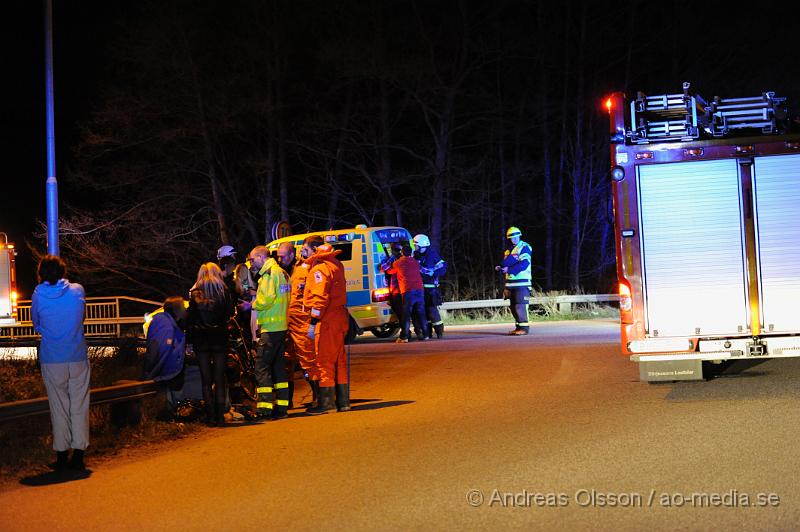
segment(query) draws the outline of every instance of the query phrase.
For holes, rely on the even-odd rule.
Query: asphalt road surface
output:
[[[102,460],[86,459],[94,474],[84,480],[38,487],[5,481],[0,492],[0,530],[290,530],[479,529],[517,528],[551,530],[734,529],[796,530],[800,526],[799,359],[772,360],[735,376],[706,381],[650,385],[638,382],[637,367],[619,355],[617,325],[609,321],[534,323],[531,337],[504,337],[507,326],[451,328],[444,340],[403,344],[361,340],[352,351],[353,412],[312,417],[295,416],[278,422],[204,430],[199,435]]]

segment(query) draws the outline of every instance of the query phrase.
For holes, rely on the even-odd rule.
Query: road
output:
[[[87,458],[93,473],[89,479],[37,488],[6,481],[0,493],[0,530],[291,530],[480,529],[519,528],[544,530],[739,529],[797,529],[800,524],[800,450],[798,443],[800,359],[773,360],[734,376],[706,382],[640,384],[636,367],[618,354],[618,325],[607,321],[535,323],[530,337],[508,338],[505,326],[452,328],[443,340],[403,345],[376,341],[358,342],[352,353],[354,411],[314,417],[297,416],[279,422],[205,430],[196,436],[104,460]]]

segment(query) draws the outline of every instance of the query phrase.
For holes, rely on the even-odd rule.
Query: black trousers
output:
[[[227,352],[227,342],[220,338],[210,338],[195,342],[194,347],[201,376],[204,403],[209,407],[215,403],[220,404],[226,403],[226,381],[225,376]]]
[[[257,351],[255,363],[255,375],[258,387],[258,402],[257,407],[261,409],[272,409],[273,386],[277,405],[279,408],[288,406],[288,374],[284,358],[286,331],[261,332],[257,345]]]
[[[434,326],[443,324],[439,310],[439,306],[441,305],[441,297],[438,288],[424,288],[424,301],[426,317],[429,323]]]
[[[528,309],[531,293],[530,287],[509,287],[511,311],[515,319],[516,328],[522,328],[526,329],[529,327],[528,316]]]

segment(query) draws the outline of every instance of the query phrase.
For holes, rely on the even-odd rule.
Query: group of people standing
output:
[[[410,245],[406,243],[391,243],[391,253],[381,264],[380,269],[387,275],[390,292],[389,303],[401,326],[400,336],[395,342],[406,343],[411,339],[410,329],[412,322],[418,340],[424,341],[432,338],[435,332],[437,338],[443,338],[444,327],[439,310],[441,299],[439,288],[440,278],[446,273],[447,265],[436,250],[432,248],[429,236],[419,233],[413,239],[415,249],[413,253]]]
[[[244,263],[236,263],[236,251],[230,245],[218,249],[218,263],[208,262],[200,267],[195,284],[190,290],[188,308],[169,299],[164,303],[164,312],[156,315],[148,328],[148,352],[145,376],[170,383],[181,378],[168,360],[182,360],[180,351],[195,358],[200,371],[203,400],[209,425],[223,425],[228,407],[228,390],[226,384],[226,365],[230,322],[232,317],[246,333],[247,342],[255,351],[256,404],[254,416],[275,420],[285,418],[292,403],[294,369],[298,363],[306,375],[313,394],[312,404],[305,412],[313,415],[350,410],[348,366],[344,345],[349,323],[346,307],[346,285],[343,266],[337,258],[339,252],[317,235],[305,238],[298,258],[292,242],[281,245],[275,258],[264,245],[253,248]]]
[[[235,250],[229,245],[218,249],[218,263],[208,262],[201,266],[187,304],[181,296],[169,297],[149,326],[143,376],[171,386],[181,386],[185,356],[194,356],[199,367],[207,419],[213,425],[223,424],[228,401],[225,374],[230,322],[233,316],[254,344],[257,387],[256,413],[260,418],[279,419],[287,417],[292,398],[294,369],[299,363],[313,391],[313,403],[305,412],[313,415],[350,410],[349,367],[344,344],[349,327],[345,273],[337,251],[317,235],[305,238],[298,258],[293,242],[281,244],[274,259],[264,245],[253,248],[244,263],[237,263]],[[89,442],[89,390],[90,370],[83,327],[85,296],[83,286],[66,280],[66,265],[60,257],[48,255],[41,259],[37,271],[40,283],[32,295],[31,316],[35,331],[41,335],[39,359],[50,406],[56,461],[50,465],[57,469],[85,469],[83,458]],[[425,234],[414,236],[415,251],[409,244],[393,243],[391,253],[379,267],[389,277],[390,304],[402,327],[398,342],[409,342],[412,321],[417,339],[443,338],[444,328],[438,307],[441,303],[438,283],[448,267]],[[507,244],[501,264],[495,267],[504,277],[504,297],[510,299],[515,322],[512,335],[528,335],[528,307],[531,291],[531,249],[516,226],[506,231]]]

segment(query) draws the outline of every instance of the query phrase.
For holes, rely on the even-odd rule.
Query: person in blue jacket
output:
[[[38,351],[42,375],[47,392],[53,432],[53,447],[56,452],[56,462],[50,466],[57,470],[73,469],[81,471],[85,470],[84,453],[89,444],[90,369],[83,325],[85,306],[85,292],[81,284],[71,283],[66,279],[66,264],[58,256],[46,255],[38,264],[37,272],[40,283],[33,292],[31,307],[31,317],[35,331],[42,336]],[[72,459],[68,457],[69,449],[73,449]]]
[[[154,314],[147,331],[146,343],[147,347],[143,362],[143,370],[142,379],[147,380],[151,379],[165,386],[167,391],[167,403],[170,414],[175,415],[177,400],[176,392],[182,390],[184,383],[184,361],[186,345],[186,336],[183,328],[187,315],[186,304],[182,297],[176,296],[165,299],[163,306],[163,311]]]

